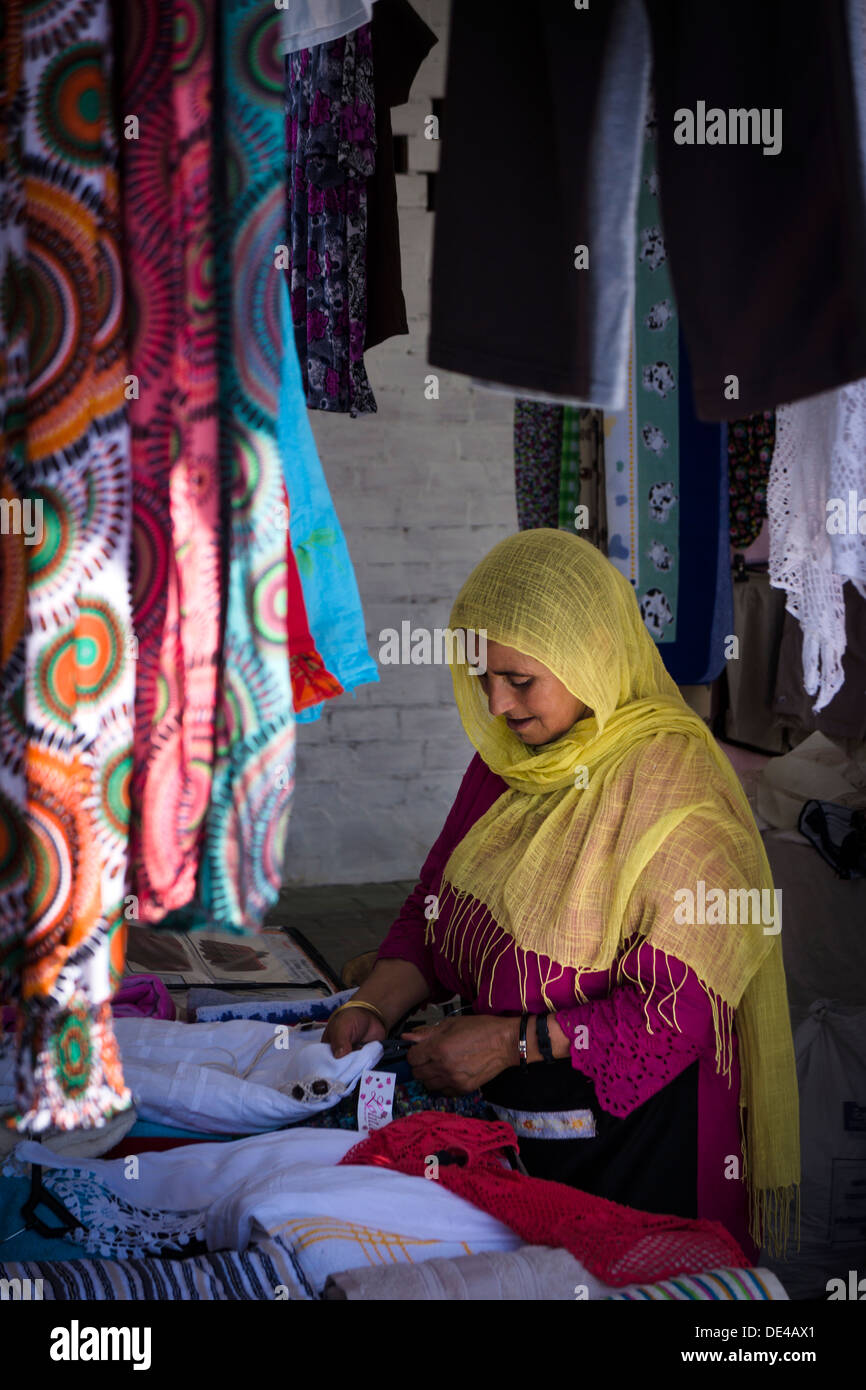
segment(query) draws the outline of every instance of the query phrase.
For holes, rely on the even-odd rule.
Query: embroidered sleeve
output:
[[[630,955],[629,974],[605,997],[556,1013],[556,1019],[570,1040],[572,1065],[593,1081],[600,1106],[608,1113],[623,1117],[651,1097],[702,1055],[715,1056],[716,1038],[712,1004],[694,973],[681,961],[664,955],[645,942]]]

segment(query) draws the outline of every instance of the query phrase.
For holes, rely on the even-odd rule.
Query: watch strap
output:
[[[544,1013],[536,1016],[536,1035],[539,1049],[544,1063],[551,1063],[555,1062],[550,1036],[548,1015]]]

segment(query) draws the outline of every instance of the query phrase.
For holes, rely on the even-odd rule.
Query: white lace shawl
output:
[[[786,590],[786,609],[799,620],[803,634],[804,687],[809,694],[817,697],[813,709],[816,713],[829,704],[844,682],[842,662],[846,644],[843,584],[849,578],[866,598],[866,537],[855,526],[843,534],[832,534],[827,525],[835,502],[849,511],[849,498],[866,499],[866,379],[777,409],[775,449],[769,477],[767,502],[770,530],[769,574],[772,586]]]

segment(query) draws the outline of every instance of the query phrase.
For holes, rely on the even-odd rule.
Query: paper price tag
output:
[[[359,1132],[368,1133],[389,1123],[392,1119],[395,1078],[394,1073],[371,1070],[365,1072],[362,1077],[358,1103],[357,1119]]]

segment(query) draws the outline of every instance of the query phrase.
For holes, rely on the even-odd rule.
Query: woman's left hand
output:
[[[473,1091],[508,1067],[517,1064],[517,1019],[489,1015],[451,1017],[434,1026],[426,1027],[401,1035],[404,1039],[416,1043],[407,1053],[407,1059],[415,1077],[430,1091],[453,1096]]]

